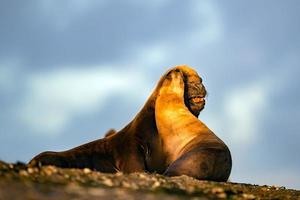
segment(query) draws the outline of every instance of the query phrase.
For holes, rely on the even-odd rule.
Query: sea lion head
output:
[[[204,108],[205,104],[205,98],[207,93],[205,87],[202,82],[202,79],[195,70],[185,65],[181,66],[177,66],[173,69],[182,71],[184,83],[184,101],[186,106],[194,116],[198,117],[200,113]]]

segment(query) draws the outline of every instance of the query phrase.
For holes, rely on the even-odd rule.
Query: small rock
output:
[[[123,181],[122,184],[123,187],[130,188],[131,186],[131,184],[125,181]]]
[[[242,193],[243,198],[248,199],[255,199],[255,196],[252,194],[248,194],[244,193],[243,195]]]
[[[157,181],[157,178],[155,177],[151,177],[150,180],[155,181]]]
[[[195,191],[195,187],[190,185],[187,185],[186,187],[186,191],[189,193],[193,193]]]
[[[274,186],[275,190],[287,189],[285,187],[279,186]]]
[[[104,179],[102,183],[107,186],[111,186],[109,187],[113,186],[113,183],[111,179],[105,179],[105,181]]]
[[[138,174],[138,177],[141,178],[146,178],[146,176],[145,175],[141,173],[142,174]]]
[[[118,177],[123,175],[124,174],[120,171],[119,171],[114,174],[114,175]]]
[[[45,174],[49,176],[53,174],[53,173],[57,173],[57,168],[53,166],[47,166],[43,168],[43,170],[45,173]]]
[[[139,187],[137,184],[133,183],[132,182],[130,186],[132,190],[133,189],[136,190],[140,188]]]
[[[152,188],[156,188],[160,186],[161,185],[159,181],[155,181],[153,185],[152,184]]]
[[[91,169],[87,168],[84,168],[83,171],[85,174],[88,174],[92,172]]]
[[[224,193],[224,189],[219,187],[216,187],[212,189],[211,192],[215,194],[220,193]]]
[[[218,196],[216,197],[223,199],[227,198],[227,194],[225,193],[220,193],[216,195]]]
[[[20,176],[28,176],[28,172],[25,170],[20,170],[19,173]]]
[[[35,173],[33,172],[36,171],[32,168],[28,168],[27,170],[29,174]]]

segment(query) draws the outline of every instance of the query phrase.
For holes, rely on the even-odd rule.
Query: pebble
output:
[[[53,174],[53,173],[57,173],[57,168],[53,166],[47,166],[43,168],[43,170],[46,174],[47,175],[49,176]]]
[[[122,176],[124,174],[122,172],[119,171],[113,175],[117,176]]]
[[[255,196],[252,194],[248,194],[244,193],[243,195],[242,193],[243,198],[248,199],[255,199]]]
[[[155,181],[152,186],[152,188],[156,188],[160,186],[160,182],[159,181]]]
[[[88,174],[92,172],[91,169],[87,168],[84,168],[83,171],[85,174]]]
[[[133,183],[132,182],[130,186],[132,187],[130,188],[136,190],[140,188],[139,187],[137,184]]]
[[[227,194],[225,193],[220,193],[216,195],[218,196],[216,197],[223,199],[227,198]]]
[[[185,188],[188,193],[193,193],[195,191],[195,187],[190,185],[187,185],[189,186],[185,186],[187,187]]]
[[[138,174],[138,177],[142,178],[146,178],[146,176],[145,175],[141,173],[142,174]]]
[[[28,176],[28,172],[25,170],[20,170],[19,172],[20,176]]]
[[[113,183],[111,179],[105,179],[105,181],[104,179],[102,183],[107,186],[113,186]]]
[[[125,181],[123,181],[122,184],[123,187],[131,188],[131,184]]]
[[[28,168],[27,170],[29,174],[35,173],[33,172],[36,171],[32,168]]]
[[[216,187],[211,190],[212,192],[212,193],[216,194],[217,193],[224,193],[224,189],[219,187]]]
[[[152,184],[152,188],[156,188],[160,186],[161,185],[159,181],[155,181],[153,185]]]

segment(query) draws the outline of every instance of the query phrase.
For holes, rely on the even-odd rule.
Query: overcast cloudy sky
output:
[[[300,189],[300,78],[300,1],[295,0],[275,1],[268,0],[236,1],[193,0],[188,1],[162,0],[143,1],[135,0],[84,0],[72,0],[57,1],[51,0],[27,1],[3,0],[0,4],[0,159],[10,162],[18,160],[26,162],[41,151],[50,150],[58,151],[67,149],[101,137],[110,128],[120,129],[132,119],[144,103],[162,74],[173,65],[187,64],[194,67],[203,78],[209,93],[206,107],[200,117],[215,133],[227,143],[232,152],[233,160],[232,181],[262,184],[280,185]]]

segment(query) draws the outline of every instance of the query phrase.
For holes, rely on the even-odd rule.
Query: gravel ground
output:
[[[145,200],[150,199],[229,199],[300,199],[300,191],[273,186],[261,186],[248,184],[232,183],[221,183],[209,181],[200,181],[187,176],[173,177],[166,177],[156,174],[139,173],[125,174],[121,173],[111,174],[96,172],[89,169],[63,169],[52,166],[46,166],[38,168],[29,168],[22,163],[8,164],[0,161],[0,200],[16,199],[37,199],[41,200],[52,199],[121,199],[141,199]]]

